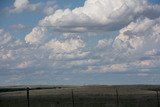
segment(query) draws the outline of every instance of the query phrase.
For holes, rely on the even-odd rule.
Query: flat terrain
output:
[[[98,86],[95,85],[91,86],[30,86],[30,92],[29,90],[30,100],[30,107],[82,107],[132,107],[158,107],[158,100],[156,90],[160,90],[160,87],[160,86],[150,85],[142,85],[122,86]],[[15,87],[0,87],[0,107],[27,107],[27,95],[26,86],[19,86]],[[159,92],[159,98],[160,96],[160,91]]]

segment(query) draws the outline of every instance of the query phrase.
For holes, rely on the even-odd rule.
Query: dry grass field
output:
[[[133,86],[53,86],[55,87],[47,86],[46,87],[40,86],[30,86],[30,92],[29,90],[30,100],[30,107],[158,107],[158,105],[157,94],[155,90],[159,90],[160,86],[151,86],[139,85],[135,85]],[[20,86],[18,87],[1,87],[0,90],[0,107],[26,107],[28,106],[27,101],[27,92],[25,86]]]

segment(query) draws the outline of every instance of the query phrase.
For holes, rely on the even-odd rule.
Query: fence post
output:
[[[159,96],[159,91],[158,90],[156,91],[157,97],[157,107],[160,107]]]
[[[30,90],[28,86],[27,89],[27,101],[28,107],[30,107],[30,101],[29,94],[29,90]]]
[[[117,107],[119,107],[119,99],[118,90],[116,88],[116,95]]]
[[[72,107],[75,107],[74,100],[74,94],[72,89]]]

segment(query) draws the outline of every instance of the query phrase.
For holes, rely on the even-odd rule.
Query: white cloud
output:
[[[15,0],[14,5],[14,7],[9,10],[11,13],[16,13],[21,12],[25,9],[26,9],[29,3],[29,1],[27,0]]]
[[[152,34],[153,32],[152,36],[153,35],[151,38],[155,39],[155,40],[157,43],[160,42],[160,17],[155,23],[154,27],[152,28],[153,30]]]
[[[31,61],[24,61],[26,62],[22,62],[18,64],[17,64],[15,68],[22,69],[29,67],[32,63]]]
[[[129,25],[120,30],[120,34],[118,35],[114,41],[113,46],[115,49],[120,51],[130,53],[143,51],[143,52],[153,49],[151,48],[156,48],[159,43],[157,42],[159,39],[159,32],[160,22],[160,18],[155,19],[153,20],[146,18],[144,19],[139,19],[135,22],[130,23]]]
[[[41,3],[31,4],[30,5],[29,0],[15,0],[14,5],[14,7],[10,9],[9,8],[9,12],[14,13],[19,13],[25,10],[36,11],[40,9],[41,7]]]
[[[51,39],[48,41],[43,42],[43,39],[41,42],[41,40],[47,31],[46,31],[42,28],[37,27],[33,32],[26,37],[26,42],[30,43],[26,43],[22,40],[18,40],[14,38],[12,39],[10,34],[1,29],[0,32],[0,37],[2,41],[1,43],[4,43],[1,45],[0,52],[0,68],[2,69],[6,69],[7,71],[12,70],[17,70],[21,69],[24,70],[29,69],[34,67],[34,68],[38,70],[41,69],[43,70],[48,69],[69,69],[69,66],[65,65],[68,63],[64,63],[64,60],[69,61],[69,62],[73,60],[84,59],[90,53],[87,51],[82,51],[85,46],[85,42],[77,36],[78,37],[72,37],[55,39]],[[65,37],[62,34],[61,37]],[[32,45],[32,44],[36,44],[37,45]],[[6,38],[10,37],[9,38],[9,39]]]
[[[0,59],[3,60],[8,60],[12,59],[14,55],[13,55],[12,51],[2,51],[4,52],[0,52]]]
[[[110,69],[114,71],[127,71],[128,69],[128,65],[126,64],[114,64],[110,66]]]
[[[79,38],[74,39],[76,38],[72,38],[67,40],[62,41],[54,39],[45,44],[45,47],[50,49],[54,49],[52,50],[56,53],[66,53],[71,52],[78,49],[85,47],[85,43]]]
[[[75,60],[70,62],[69,65],[72,66],[82,66],[82,65],[86,66],[93,65],[97,63],[98,63],[99,60],[95,59],[84,59],[82,60]]]
[[[140,48],[143,44],[143,37],[139,37],[135,35],[131,36],[125,35],[123,33],[118,36],[116,38],[113,45],[114,49],[118,50],[118,51],[130,53],[135,51]]]
[[[56,5],[55,1],[47,1],[46,5],[45,5],[43,10],[45,14],[50,15],[52,14],[57,10],[58,6],[59,5]]]
[[[3,45],[9,43],[12,39],[11,35],[7,32],[6,32],[2,29],[0,29],[0,45],[2,49]]]
[[[104,47],[103,50],[99,51],[96,50],[92,52],[91,50],[91,53],[100,59],[99,63],[92,66],[88,66],[88,72],[101,71],[101,72],[118,71],[125,71],[136,70],[140,72],[144,69],[152,69],[158,67],[160,63],[160,42],[157,42],[159,35],[160,18],[155,19],[141,18],[131,23],[127,26],[120,30],[119,33],[115,38],[113,42],[113,45],[110,46],[110,48]],[[101,42],[103,43],[99,42],[99,47],[100,46],[102,47],[106,45],[100,45],[104,43],[108,44],[102,40],[104,39],[98,41],[103,41]],[[95,52],[94,54],[92,53]]]
[[[43,27],[36,27],[32,29],[32,32],[26,35],[25,40],[27,43],[33,44],[40,43],[43,37],[46,36],[47,33],[47,29]]]
[[[85,5],[82,7],[71,10],[68,9],[64,10],[58,10],[54,13],[55,9],[54,4],[48,4],[45,11],[49,16],[45,17],[40,23],[44,26],[54,26],[56,30],[65,31],[67,32],[55,32],[52,28],[35,26],[30,33],[26,35],[25,40],[26,41],[13,39],[10,34],[1,29],[0,32],[0,68],[9,69],[7,70],[13,69],[14,70],[19,69],[31,71],[44,71],[44,73],[47,71],[57,72],[61,71],[80,72],[119,72],[135,70],[142,72],[142,70],[147,69],[159,67],[160,63],[160,56],[159,52],[160,48],[160,18],[152,17],[152,18],[148,15],[150,11],[156,9],[160,7],[151,6],[142,0],[143,1],[132,0],[126,1],[118,0],[120,1],[98,0],[86,0]],[[101,34],[97,30],[105,31],[112,30],[121,29],[117,35],[112,34],[115,36],[109,35],[109,36]],[[29,5],[34,7],[30,9],[34,11],[37,9],[32,5],[26,2],[27,8],[24,4],[24,8],[20,6],[23,11],[28,8]],[[96,32],[82,33],[77,33],[77,31],[94,31]],[[24,27],[19,24],[11,27],[20,28]],[[97,45],[95,42],[100,38]],[[139,76],[143,76],[143,74],[138,74]],[[86,36],[87,35],[94,35],[96,36]],[[147,12],[148,8],[150,8],[149,12]],[[74,32],[68,32],[69,31],[76,31]],[[159,9],[158,11],[154,13],[158,13]]]
[[[44,13],[48,15],[53,14],[58,7],[55,2],[56,1],[48,1],[45,3],[40,2],[32,4],[28,1],[30,0],[15,0],[15,1],[12,7],[9,7],[5,9],[11,13],[19,13],[25,11],[25,10],[30,11],[39,11]]]
[[[102,48],[110,46],[113,41],[112,39],[101,39],[103,40],[99,40],[97,46],[98,48]]]
[[[155,67],[155,61],[153,60],[144,60],[140,61],[137,61],[133,63],[132,62],[133,66],[141,68],[144,68]]]
[[[158,54],[159,53],[160,53],[157,49],[151,49],[153,50],[146,51],[145,54],[149,56],[153,56]]]
[[[122,28],[131,22],[139,17],[143,16],[148,17],[154,16],[154,18],[160,16],[159,14],[159,10],[160,6],[148,4],[146,0],[111,0],[113,1],[105,0],[86,0],[84,5],[83,7],[79,7],[72,10],[68,9],[63,10],[59,9],[53,14],[49,16],[47,16],[39,22],[39,25],[44,26],[53,26],[56,30],[60,31],[71,32],[77,32],[75,31],[81,32],[88,31],[103,30],[101,31],[117,30]]]
[[[30,4],[27,6],[27,10],[34,11],[40,11],[42,8],[42,3],[38,3],[34,4]]]
[[[68,59],[66,60],[70,59],[71,59],[71,60],[84,58],[90,54],[90,52],[87,52],[83,51],[85,52],[81,51],[76,51],[71,53],[67,53],[63,54],[65,53],[56,54],[56,55],[52,53],[51,54],[49,57],[49,59],[55,59],[55,58],[59,60],[64,60]]]
[[[158,56],[153,56],[157,54],[159,49],[158,47],[160,42],[156,42],[159,30],[157,29],[159,26],[159,19],[153,19],[143,18],[131,23],[127,26],[120,30],[120,32],[117,36],[110,39],[105,38],[98,41],[97,48],[95,43],[91,50],[88,47],[87,40],[94,39],[89,36],[81,36],[74,33],[59,33],[62,34],[57,36],[53,35],[48,35],[49,30],[44,27],[37,27],[33,28],[32,32],[27,35],[25,39],[29,44],[23,47],[24,43],[18,42],[14,45],[17,49],[11,50],[11,53],[15,52],[17,54],[12,54],[13,59],[11,60],[16,64],[1,65],[1,67],[17,68],[22,69],[28,69],[34,66],[35,68],[43,70],[48,69],[53,69],[58,72],[58,70],[62,70],[66,69],[71,71],[88,72],[120,72],[138,69],[140,72],[140,69],[148,69],[153,68],[159,66],[160,62]],[[150,57],[151,59],[140,58],[147,55],[155,57]],[[103,48],[103,50],[97,51],[98,47]],[[125,52],[130,52],[131,54],[124,55]],[[34,63],[28,64],[27,61],[30,61]],[[43,41],[47,38],[51,38],[49,40]],[[158,51],[149,52],[154,49]],[[8,54],[7,58],[11,61]],[[115,49],[119,50],[121,51],[115,51]],[[31,44],[37,44],[35,45],[29,45]],[[110,46],[110,48],[106,47]]]
[[[108,65],[94,66],[88,66],[88,69],[85,71],[90,72],[104,72],[102,73],[107,72],[123,72],[128,70],[128,65],[126,64],[106,64]]]

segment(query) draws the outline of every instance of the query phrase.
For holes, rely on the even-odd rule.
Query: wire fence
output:
[[[0,107],[160,107],[160,95],[159,90],[151,90],[155,93],[151,94],[128,94],[124,95],[120,93],[121,92],[117,89],[115,89],[115,93],[114,95],[102,94],[92,96],[90,95],[80,95],[75,93],[73,88],[70,90],[70,94],[67,95],[63,94],[58,96],[58,95],[54,97],[51,96],[45,97],[42,96],[37,94],[36,96],[30,95],[30,91],[33,91],[29,88],[26,88],[26,91],[22,91],[26,93],[25,97],[21,96],[17,97],[13,97],[7,98],[3,97],[3,100],[1,96],[0,97]]]

